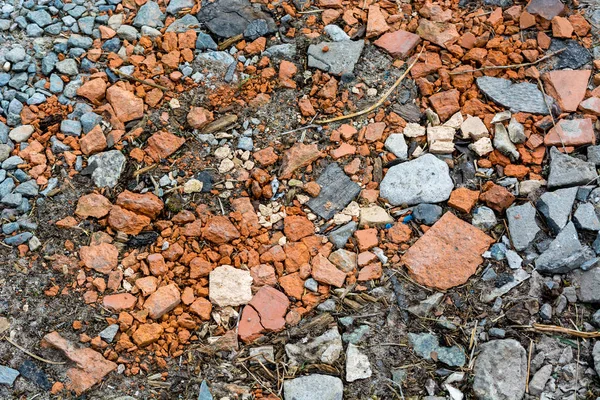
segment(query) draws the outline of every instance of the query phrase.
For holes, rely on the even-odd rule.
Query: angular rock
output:
[[[312,198],[307,202],[307,206],[317,215],[326,220],[332,219],[333,215],[345,208],[360,192],[361,188],[346,175],[337,163],[331,163],[325,169],[316,182],[321,187],[321,191],[317,197]]]
[[[535,220],[536,212],[535,208],[529,203],[518,206],[513,206],[507,209],[506,212],[512,244],[516,250],[520,251],[525,250],[534,239],[537,234],[540,230]]]
[[[481,351],[475,362],[474,371],[473,391],[478,399],[486,400],[491,399],[516,400],[521,400],[524,396],[527,377],[527,358],[525,349],[516,340],[510,339],[504,340],[494,340],[480,346]]]
[[[409,333],[408,336],[409,342],[418,356],[426,360],[430,361],[433,359],[442,362],[451,367],[461,367],[465,364],[466,360],[464,352],[457,346],[449,347],[444,347],[439,345],[439,339],[434,335],[430,333],[420,333],[422,334]]]
[[[356,230],[358,226],[355,221],[350,221],[350,222],[330,232],[328,236],[329,241],[335,245],[335,247],[339,249],[344,248],[349,239],[353,234]]]
[[[388,171],[380,185],[380,195],[393,205],[400,205],[404,204],[411,205],[422,203],[436,203],[447,200],[449,197],[454,185],[449,174],[449,167],[445,162],[430,154],[425,154],[417,159],[393,166]]]
[[[206,225],[202,229],[202,237],[216,244],[225,244],[240,237],[240,233],[230,221],[228,217],[222,216],[218,216],[208,219]]]
[[[280,179],[289,179],[297,169],[311,165],[313,161],[319,159],[322,155],[316,144],[307,145],[302,143],[296,143],[289,149],[283,155],[280,175]]]
[[[569,222],[550,244],[547,250],[544,251],[535,261],[536,270],[540,273],[551,275],[559,273],[565,273],[580,267],[582,263],[593,257],[591,249],[581,244],[573,222]]]
[[[360,209],[360,220],[359,225],[361,228],[366,226],[373,227],[385,226],[394,222],[394,218],[389,215],[385,209],[376,205],[372,205],[368,207],[364,207]]]
[[[340,270],[326,258],[322,254],[317,254],[317,256],[313,257],[311,265],[312,267],[312,276],[315,280],[319,282],[337,287],[342,287],[344,284],[346,278],[346,274]]]
[[[497,223],[497,219],[493,210],[484,206],[476,208],[473,212],[472,216],[473,214],[472,225],[482,230],[488,230],[493,228]]]
[[[284,392],[284,400],[342,400],[343,396],[343,383],[341,379],[333,376],[316,374],[299,377],[294,379],[284,380],[283,386]]]
[[[443,48],[446,48],[456,42],[460,36],[454,24],[447,22],[433,22],[424,18],[419,20],[419,25],[416,32],[423,40],[429,41]]]
[[[3,365],[0,365],[0,384],[11,386],[12,386],[19,374],[19,371]],[[341,338],[340,340],[340,345],[341,343]]]
[[[117,249],[113,244],[107,243],[101,243],[97,245],[85,246],[80,247],[80,257],[86,267],[93,269],[103,274],[107,274],[118,266],[118,255],[119,253]]]
[[[308,51],[308,66],[312,68],[317,68],[329,73],[340,76],[349,73],[353,73],[354,67],[361,55],[364,45],[364,41],[353,41],[334,42],[324,42],[309,46]],[[323,51],[325,47],[328,51]]]
[[[266,331],[280,332],[285,326],[285,315],[290,303],[286,295],[270,286],[264,285],[266,286],[261,287],[248,304],[250,306],[254,308],[260,317],[260,323]],[[240,328],[241,330],[242,321],[240,323]]]
[[[543,94],[535,84],[524,82],[516,84],[507,79],[483,76],[476,79],[477,87],[496,103],[515,112],[527,112],[535,114],[547,115],[549,112]],[[546,100],[550,106],[553,104],[553,99],[546,95]]]
[[[399,57],[403,58],[408,56],[420,42],[420,37],[414,34],[400,29],[396,31],[386,33],[374,42],[375,45],[383,49],[393,57]]]
[[[112,85],[106,92],[106,97],[113,109],[118,119],[123,123],[142,118],[144,111],[144,103],[142,99],[138,97],[133,93],[116,85]],[[144,7],[153,2],[148,2]]]
[[[386,139],[385,144],[385,148],[396,156],[398,160],[403,161],[407,160],[408,156],[407,151],[408,153],[408,147],[404,138],[404,135],[400,133],[396,134],[392,134]]]
[[[351,382],[358,380],[363,379],[369,378],[372,374],[369,360],[367,355],[362,353],[356,345],[349,343],[347,348],[346,359],[346,381]]]
[[[145,300],[144,305],[144,309],[148,310],[149,317],[156,320],[160,319],[163,315],[172,310],[181,303],[181,294],[175,284],[171,284],[160,287]]]
[[[596,267],[588,271],[585,271],[581,276],[580,282],[579,293],[578,297],[580,301],[588,303],[600,303],[600,268]]]
[[[88,158],[88,168],[93,167],[92,178],[97,187],[113,187],[117,184],[121,174],[125,167],[126,159],[124,155],[119,150],[113,150],[96,154]]]
[[[432,225],[438,221],[442,217],[443,210],[440,206],[433,204],[422,203],[413,208],[412,216],[414,217],[417,222],[427,225]]]
[[[494,240],[478,229],[456,217],[452,213],[446,212],[441,219],[426,232],[402,257],[402,261],[407,268],[412,278],[422,285],[443,290],[465,283],[475,272],[483,260],[481,256],[494,241]]]
[[[217,1],[203,5],[197,15],[198,21],[204,24],[211,32],[220,37],[225,38],[229,38],[244,33],[251,22],[258,20],[264,20],[266,24],[266,30],[265,34],[272,33],[277,31],[277,27],[273,19],[267,14],[253,7],[249,1],[245,0],[217,0]]]
[[[543,18],[549,21],[555,17],[562,14],[565,9],[565,5],[559,0],[531,0],[526,7],[526,11],[534,15],[538,15]]]
[[[560,189],[552,192],[546,192],[541,196],[536,205],[538,210],[544,217],[549,227],[557,234],[566,224],[571,213],[574,202],[577,195],[578,189],[577,187],[573,188]]]
[[[151,1],[148,1],[138,10],[135,18],[133,22],[133,26],[140,28],[143,26],[148,26],[154,28],[158,28],[162,27],[165,16],[160,9],[159,5],[155,2]]]
[[[118,196],[115,204],[123,208],[148,217],[151,219],[155,219],[164,208],[164,203],[155,195],[149,192],[141,194],[135,193],[125,190]]]
[[[600,231],[600,222],[596,213],[594,205],[590,203],[583,203],[578,206],[573,216],[573,221],[578,229],[581,229],[591,231]]]
[[[159,340],[165,329],[159,324],[155,323],[140,324],[137,329],[132,336],[134,343],[140,347],[144,347],[149,345]]]
[[[551,189],[583,185],[588,185],[597,182],[598,176],[594,163],[586,162],[562,153],[553,147],[550,151],[551,162],[550,163],[550,172],[548,178],[548,188]]]
[[[253,298],[251,288],[253,280],[249,271],[237,269],[229,265],[222,265],[211,271],[209,275],[209,295],[211,302],[221,307],[230,306],[236,306],[249,303],[248,302]]]
[[[562,52],[548,60],[548,68],[551,68],[555,70],[570,69],[578,69],[591,62],[593,58],[588,49],[587,49],[574,40],[562,40],[554,38],[551,42],[548,52],[555,53],[560,50],[564,50]]]
[[[541,395],[544,390],[545,386],[547,382],[550,378],[553,370],[553,365],[547,364],[541,368],[536,372],[532,378],[529,383],[529,394],[534,395],[532,396],[537,396]]]
[[[296,366],[309,363],[322,363],[331,365],[338,360],[343,351],[342,338],[336,326],[321,335],[305,343],[299,342],[294,344],[290,343],[285,345],[285,351],[291,366]]]

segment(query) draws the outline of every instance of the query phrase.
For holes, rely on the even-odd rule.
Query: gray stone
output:
[[[565,273],[580,267],[582,263],[593,257],[592,252],[587,246],[583,246],[580,242],[573,222],[569,222],[551,243],[548,248],[535,260],[535,265],[538,272],[550,275],[558,273]]]
[[[222,67],[226,68],[230,65],[235,61],[233,57],[228,53],[223,51],[213,51],[199,54],[196,58],[199,61],[205,61],[205,62],[217,64]]]
[[[166,12],[170,14],[176,14],[184,9],[189,8],[191,9],[195,4],[195,0],[171,0],[168,5],[166,9]]]
[[[525,250],[535,238],[540,229],[535,220],[536,212],[535,208],[529,203],[518,206],[512,206],[506,210],[508,225],[512,243],[515,249],[519,251]]]
[[[494,340],[480,346],[481,351],[475,362],[474,371],[473,391],[478,399],[487,400],[495,399],[510,400],[521,400],[525,393],[525,388],[527,376],[527,357],[524,349],[516,340],[508,339],[503,340]]]
[[[25,197],[32,197],[37,196],[39,191],[39,187],[35,180],[32,179],[22,183],[18,186],[16,188],[13,193],[18,193],[24,196]]]
[[[550,163],[550,173],[548,177],[548,188],[551,189],[563,187],[569,187],[583,185],[588,185],[595,182],[598,178],[594,163],[586,162],[581,160],[559,152],[554,146],[550,151],[551,162]]]
[[[465,356],[463,351],[458,346],[448,347],[439,346],[439,339],[434,335],[430,333],[420,333],[422,334],[409,333],[408,336],[409,342],[418,356],[426,360],[430,361],[432,360],[431,353],[437,353],[437,360],[453,367],[462,367],[465,363]]]
[[[331,365],[338,360],[343,351],[342,338],[336,326],[321,335],[305,343],[300,342],[296,343],[289,343],[285,345],[285,351],[291,366],[298,366],[307,363],[322,363]]]
[[[197,15],[198,21],[202,23],[214,34],[220,37],[227,38],[243,34],[250,23],[256,20],[265,20],[268,31],[264,33],[274,33],[277,29],[275,22],[269,15],[253,7],[248,0],[218,0],[211,3],[204,4]]]
[[[248,151],[252,151],[254,147],[253,146],[253,141],[251,137],[243,136],[238,140],[238,144],[236,148]]]
[[[583,302],[592,303],[600,303],[600,268],[596,267],[582,273],[580,281],[579,296],[579,300]]]
[[[529,383],[529,394],[535,396],[541,395],[547,382],[550,378],[553,370],[553,366],[549,364],[544,366],[537,371],[532,378]]]
[[[370,326],[366,325],[361,325],[355,329],[351,332],[345,332],[342,336],[342,340],[347,343],[356,344],[360,343],[366,334],[370,333]]]
[[[495,133],[493,143],[495,148],[508,157],[513,161],[519,159],[520,155],[515,146],[511,140],[508,133],[506,129],[502,123],[495,123]]]
[[[141,29],[141,35],[143,36],[147,36],[151,38],[157,38],[161,36],[162,34],[159,30],[148,26],[142,26]],[[114,43],[114,47],[117,47],[116,51],[120,50],[120,45],[121,47],[120,41],[116,40],[118,41]],[[104,43],[103,48],[106,46],[109,41],[108,41]]]
[[[183,33],[191,29],[193,30],[197,28],[199,24],[199,22],[196,17],[190,14],[187,14],[181,18],[176,20],[172,23],[171,23],[167,29],[167,32]]]
[[[30,105],[37,105],[41,104],[46,101],[46,96],[40,93],[36,92],[27,100],[27,104]]]
[[[582,46],[575,40],[566,40],[552,39],[550,47],[548,51],[554,53],[560,50],[567,49],[553,57],[551,57],[548,63],[551,69],[578,69],[582,67],[586,64],[592,62],[592,56],[589,51],[589,50]]]
[[[312,291],[313,292],[318,292],[318,282],[312,278],[308,278],[308,279],[304,281],[304,287],[307,289]]]
[[[546,222],[555,234],[559,232],[566,224],[570,215],[578,190],[577,186],[572,188],[560,189],[553,192],[547,192],[542,195],[536,204],[539,212],[543,215]]]
[[[512,250],[507,250],[505,254],[507,262],[508,262],[510,268],[513,269],[517,269],[522,267],[522,259],[518,254],[518,253]]]
[[[573,221],[578,229],[593,231],[600,231],[600,222],[596,213],[595,208],[591,203],[583,203],[578,206],[573,216]]]
[[[15,128],[10,131],[9,136],[10,139],[17,143],[21,143],[22,142],[27,141],[34,131],[34,127],[31,125],[22,125]]]
[[[93,39],[89,37],[75,34],[71,34],[67,42],[67,46],[70,48],[74,47],[79,48],[88,49],[92,46],[93,42]]]
[[[511,118],[510,122],[508,126],[508,134],[511,141],[516,144],[523,143],[527,140],[527,136],[525,134],[525,130],[524,125],[518,122],[515,118]]]
[[[264,19],[255,19],[248,24],[245,29],[243,34],[246,39],[251,40],[255,40],[259,37],[267,35],[270,29],[268,22]]]
[[[547,303],[544,303],[540,308],[539,314],[542,319],[547,321],[551,319],[552,317],[553,310],[551,305]]]
[[[317,181],[321,188],[321,190],[318,196],[309,200],[306,205],[317,215],[326,220],[332,219],[333,215],[345,208],[361,191],[360,186],[351,180],[344,172],[337,163],[331,163],[325,169]]]
[[[1,165],[2,169],[8,170],[12,170],[17,168],[18,165],[23,164],[26,162],[20,157],[15,155],[15,156],[8,157],[7,159],[3,161]]]
[[[324,30],[327,35],[335,42],[344,41],[350,40],[350,38],[343,29],[338,26],[333,24],[329,24],[324,27]]]
[[[488,332],[490,337],[500,338],[501,339],[505,337],[506,332],[504,329],[496,328],[491,328]]]
[[[95,18],[94,16],[89,16],[81,18],[78,21],[78,25],[82,32],[87,35],[92,35],[94,26]]]
[[[419,303],[419,304],[409,307],[408,310],[411,313],[420,317],[424,317],[428,316],[431,311],[437,306],[444,296],[444,293],[435,293]]]
[[[454,187],[452,180],[449,174],[449,167],[445,162],[430,154],[426,154],[416,159],[397,165],[390,168],[381,183],[380,188],[381,196],[393,205],[400,205],[404,204],[411,205],[422,203],[436,203],[444,201],[448,199]]]
[[[12,63],[16,63],[24,60],[26,56],[26,53],[22,46],[16,46],[11,49],[11,50],[7,52],[4,56],[6,60]]]
[[[403,133],[397,133],[389,135],[385,142],[385,148],[396,156],[398,160],[403,161],[407,160],[408,156],[408,147],[405,140]]]
[[[7,159],[9,157],[12,150],[12,147],[6,144],[0,144],[0,163]]]
[[[55,74],[51,74],[50,77],[50,86],[49,88],[50,92],[55,93],[61,93],[64,89],[64,82],[60,77],[59,75]]]
[[[524,82],[516,84],[507,79],[483,76],[476,79],[476,83],[480,90],[489,97],[496,103],[515,112],[526,112],[545,115],[549,114],[547,103],[551,106],[554,101],[550,96],[546,96],[546,101],[544,101],[544,95],[535,84]]]
[[[370,367],[370,363],[367,355],[363,354],[355,344],[349,344],[347,349],[346,358],[346,382],[352,382],[357,380],[369,378],[372,374],[372,371]]]
[[[42,73],[47,76],[51,73],[55,66],[58,61],[58,56],[54,53],[52,52],[48,54],[42,59]]]
[[[45,31],[36,24],[28,24],[26,28],[26,35],[33,38],[42,36],[44,32]]]
[[[125,166],[126,160],[125,156],[119,150],[112,150],[105,152],[99,153],[92,156],[88,159],[88,167],[95,164],[95,168],[92,173],[92,178],[97,187],[115,187]]]
[[[594,363],[594,367],[596,371],[597,374],[600,374],[600,341],[596,341],[596,342],[593,348],[592,354]]]
[[[165,16],[160,9],[159,5],[155,2],[151,1],[148,1],[139,9],[133,23],[134,26],[139,28],[143,26],[149,26],[155,28],[162,27]]]
[[[107,343],[112,343],[113,340],[119,330],[119,325],[117,324],[112,324],[97,334]]]
[[[60,73],[68,75],[77,75],[78,73],[78,68],[77,64],[75,60],[70,58],[67,58],[66,60],[60,61],[55,64],[55,67]]]
[[[358,225],[355,221],[351,221],[346,224],[332,231],[328,234],[328,238],[330,242],[334,244],[335,247],[339,249],[344,248],[347,242],[352,235],[357,229]]]
[[[30,11],[26,16],[28,20],[36,24],[41,27],[44,27],[51,24],[52,22],[52,18],[50,14],[46,11],[42,9],[34,11]]]
[[[82,131],[82,127],[80,122],[79,121],[71,120],[63,120],[61,123],[60,128],[62,133],[66,135],[75,136],[80,136]]]
[[[427,225],[432,225],[440,219],[444,210],[440,206],[432,204],[422,203],[413,208],[412,216],[420,223]]]
[[[24,232],[19,234],[5,238],[4,241],[7,245],[16,246],[17,246],[26,242],[34,235],[30,232]]]
[[[285,380],[283,384],[285,400],[342,400],[343,396],[343,383],[341,379],[333,376],[317,374],[313,374],[289,380]]]
[[[21,194],[16,193],[12,193],[5,196],[1,199],[0,198],[0,203],[10,207],[18,207],[22,202],[23,198]]]
[[[218,46],[211,36],[207,34],[202,32],[198,32],[197,37],[196,43],[195,45],[196,49],[203,51],[204,50],[217,50]]]
[[[15,184],[12,178],[8,177],[10,178],[3,180],[0,184],[0,199],[4,197],[10,193],[14,188]]]
[[[330,42],[324,42],[309,46],[308,51],[308,67],[317,68],[329,73],[340,76],[344,74],[353,73],[354,67],[361,55],[364,45],[364,41],[350,41]],[[323,47],[328,47],[329,51],[323,52]]]
[[[488,230],[493,228],[497,223],[497,219],[493,210],[488,207],[484,206],[480,206],[473,211],[472,216],[472,225],[482,230]]]
[[[599,308],[592,316],[592,324],[595,326],[600,328],[600,310]]]
[[[588,162],[593,162],[596,166],[600,166],[600,145],[596,145],[594,146],[589,146],[587,149],[587,158]]]
[[[121,25],[116,32],[118,37],[125,40],[132,41],[137,40],[139,37],[139,33],[136,29],[136,28],[130,25]]]
[[[271,57],[291,58],[296,55],[297,48],[295,44],[289,43],[284,44],[276,45],[267,48],[264,52],[264,54]]]
[[[87,133],[93,129],[96,125],[100,124],[102,120],[101,116],[93,112],[85,112],[80,118],[80,122],[83,132],[83,133]]]
[[[0,384],[9,385],[7,386],[11,386],[15,383],[14,382],[20,373],[16,370],[6,366],[0,365]]]
[[[28,78],[28,74],[25,72],[21,72],[23,73],[18,73],[13,76],[8,83],[9,86],[15,89],[20,90],[26,85]]]

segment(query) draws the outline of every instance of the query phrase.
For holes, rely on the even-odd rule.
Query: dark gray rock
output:
[[[524,397],[527,375],[527,358],[525,349],[516,340],[508,339],[491,341],[480,346],[481,351],[475,362],[474,371],[473,391],[478,399],[485,400],[497,399],[508,400],[520,400]]]
[[[440,219],[444,210],[441,207],[437,205],[425,203],[421,203],[413,208],[412,216],[420,223],[427,225],[432,225]]]
[[[321,188],[321,190],[318,196],[310,199],[307,203],[308,207],[316,214],[325,220],[329,220],[335,214],[344,208],[359,194],[361,190],[360,186],[351,180],[344,172],[337,163],[331,163],[325,169],[317,181]]]
[[[542,195],[536,204],[538,210],[544,217],[549,227],[553,230],[556,235],[566,224],[571,213],[574,202],[577,195],[578,190],[577,186],[572,188],[562,189],[551,192],[547,192]]]
[[[276,32],[277,28],[275,22],[268,14],[253,7],[249,1],[245,0],[218,0],[212,3],[204,4],[197,15],[198,21],[205,24],[210,31],[220,37],[227,38],[235,36],[244,33],[251,22],[257,20],[262,20],[266,21],[267,27],[267,33],[271,33]]]
[[[342,400],[343,396],[343,383],[341,379],[333,376],[317,374],[313,374],[289,380],[285,380],[283,385],[284,391],[284,399],[287,400]]]
[[[550,47],[548,51],[553,53],[565,48],[567,49],[549,60],[549,64],[554,68],[551,69],[578,69],[588,63],[592,63],[592,57],[588,50],[582,46],[575,40],[568,40],[552,39]]]
[[[436,203],[447,200],[454,187],[449,171],[448,165],[443,161],[431,154],[425,154],[419,158],[393,166],[387,172],[380,186],[381,196],[394,205],[403,205],[401,204],[413,205],[423,203]]]
[[[578,206],[573,216],[573,220],[577,228],[580,229],[592,231],[600,231],[600,222],[596,213],[595,208],[591,203],[583,203]]]
[[[514,248],[519,251],[525,250],[535,238],[540,229],[535,219],[536,215],[536,210],[530,203],[526,203],[518,206],[512,206],[506,210],[508,225],[512,243]]]
[[[51,384],[43,370],[40,368],[30,360],[26,359],[19,368],[19,371],[22,376],[41,388],[47,391],[51,389]]]
[[[565,273],[580,267],[585,261],[593,257],[592,251],[587,246],[583,246],[580,242],[574,224],[570,221],[551,243],[547,249],[535,260],[535,265],[538,272],[550,275],[558,273]]]
[[[579,300],[584,302],[591,303],[600,303],[600,268],[596,267],[582,273],[580,281],[579,294]]]
[[[308,66],[322,70],[338,76],[349,73],[353,73],[354,67],[361,55],[364,45],[364,40],[353,41],[330,42],[324,42],[309,46],[308,51]],[[323,52],[323,47],[328,47],[329,51]]]
[[[548,188],[551,189],[563,187],[569,187],[583,185],[588,185],[596,182],[598,178],[594,163],[583,161],[579,159],[560,152],[553,146],[550,151],[551,162],[550,163],[550,173],[548,177]]]
[[[339,249],[344,248],[349,239],[356,230],[358,225],[355,221],[351,221],[346,224],[330,232],[328,236],[329,241],[335,245]]]
[[[248,24],[243,33],[244,37],[250,40],[254,40],[259,37],[264,36],[268,34],[270,29],[268,23],[265,19],[255,19]]]
[[[501,78],[489,77],[478,77],[476,83],[480,90],[496,103],[515,112],[526,112],[545,115],[549,114],[543,93],[538,89],[537,85],[526,82],[516,84],[509,80]],[[550,96],[546,96],[547,105],[552,105],[554,101]]]

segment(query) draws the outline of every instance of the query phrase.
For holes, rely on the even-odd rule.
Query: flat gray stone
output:
[[[6,366],[0,365],[0,384],[11,386],[13,385],[15,380],[18,376],[20,372],[16,370]]]
[[[536,270],[540,273],[551,275],[558,273],[565,273],[580,267],[582,263],[593,257],[592,251],[587,246],[583,246],[580,242],[573,222],[569,222],[550,244],[547,250],[542,253],[535,261]]]
[[[344,248],[349,239],[356,230],[358,225],[355,221],[351,221],[346,224],[330,232],[328,236],[329,241],[334,244],[336,248],[340,249]]]
[[[344,208],[360,193],[361,189],[359,185],[351,180],[344,172],[337,163],[331,163],[325,169],[317,181],[321,188],[321,190],[318,196],[310,199],[307,203],[308,207],[316,214],[327,221]]]
[[[396,133],[388,136],[385,142],[385,148],[389,151],[393,153],[400,161],[406,161],[408,157],[408,147],[405,140],[403,133]]]
[[[180,11],[186,8],[191,8],[195,5],[195,1],[193,0],[171,0],[168,5],[166,9],[166,12],[170,14],[176,14]]]
[[[580,282],[579,293],[579,300],[583,302],[592,303],[600,303],[600,268],[596,267],[582,273]]]
[[[29,138],[33,133],[35,129],[32,125],[22,125],[20,126],[15,128],[10,131],[9,135],[10,139],[17,143],[23,142],[28,140]]]
[[[289,380],[285,380],[283,385],[284,389],[284,399],[287,400],[342,400],[343,396],[343,383],[341,379],[333,376],[317,374],[313,374]]]
[[[99,153],[92,156],[88,159],[88,168],[94,164],[95,164],[95,168],[92,173],[92,178],[97,187],[115,187],[125,166],[126,160],[125,156],[119,150],[112,150],[105,152]]]
[[[594,163],[583,161],[560,152],[553,146],[550,151],[551,162],[550,163],[550,172],[547,183],[549,189],[564,187],[568,187],[592,184],[597,182],[598,176]]]
[[[445,162],[430,154],[425,154],[419,158],[391,167],[380,184],[380,195],[393,205],[403,205],[401,204],[413,205],[421,203],[436,203],[444,201],[448,199],[454,187],[452,180],[449,173],[449,167]]]
[[[474,210],[472,214],[473,218],[472,221],[472,225],[482,230],[488,230],[493,228],[497,223],[497,219],[494,212],[491,208],[484,206],[480,206]]]
[[[323,42],[318,44],[310,45],[308,49],[308,67],[317,68],[326,72],[339,76],[348,73],[353,73],[354,67],[361,55],[364,45],[364,41],[350,41],[328,42]],[[328,47],[328,52],[323,52],[323,47]]]
[[[420,333],[422,334],[409,333],[408,336],[409,342],[416,354],[420,357],[428,361],[432,360],[431,353],[437,353],[437,360],[453,367],[462,367],[465,363],[465,356],[463,351],[458,346],[446,347],[440,346],[438,337],[430,333]]]
[[[480,346],[481,351],[476,360],[474,368],[474,379],[472,388],[477,398],[483,400],[501,399],[504,400],[521,400],[525,393],[525,388],[527,376],[527,358],[525,349],[516,340],[510,339],[491,341]]]
[[[595,208],[591,203],[583,203],[578,206],[573,216],[573,220],[577,228],[580,229],[592,231],[600,231],[600,222],[596,213]]]
[[[197,15],[197,19],[207,27],[210,31],[218,36],[225,38],[232,37],[244,33],[249,24],[253,21],[258,20],[264,20],[268,31],[265,33],[272,33],[276,31],[277,27],[273,19],[267,14],[253,7],[248,0],[218,0],[211,3],[204,3]]]
[[[542,195],[536,204],[539,212],[543,215],[545,220],[549,227],[553,230],[556,235],[566,224],[571,213],[574,202],[577,195],[578,190],[577,186],[572,188],[560,189],[553,192],[547,192]]]
[[[536,212],[535,208],[529,203],[518,206],[512,206],[506,210],[509,230],[514,248],[519,251],[525,250],[534,239],[540,229],[535,220]]]
[[[516,84],[507,79],[484,76],[477,78],[476,82],[479,89],[496,103],[509,109],[514,112],[526,112],[545,115],[549,114],[547,103],[551,106],[554,101],[550,96],[546,96],[546,101],[545,103],[543,93],[538,89],[537,85],[526,82]]]
[[[143,26],[149,26],[155,28],[162,27],[165,16],[160,9],[159,5],[155,2],[151,1],[148,1],[139,9],[133,23],[134,26],[140,28]]]
[[[77,64],[75,60],[70,58],[68,58],[58,62],[55,65],[55,67],[60,73],[68,75],[76,75],[78,72],[78,68]]]
[[[587,156],[588,162],[593,162],[596,166],[600,166],[600,145],[595,145],[597,146],[589,146],[587,149]]]
[[[289,343],[285,345],[285,352],[288,357],[290,365],[297,366],[307,363],[322,363],[330,365],[337,361],[343,352],[342,338],[337,328],[338,327],[334,327],[321,335],[305,343],[300,342],[296,343]]]

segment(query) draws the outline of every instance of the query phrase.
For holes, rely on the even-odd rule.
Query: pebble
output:
[[[12,386],[14,383],[20,372],[16,370],[6,366],[0,365],[0,384],[9,385],[7,386]]]
[[[535,260],[535,265],[538,272],[547,274],[566,273],[579,267],[586,261],[592,257],[592,251],[587,246],[583,246],[579,240],[578,235],[573,222],[569,222],[551,243],[547,249]]]
[[[440,219],[442,215],[443,211],[441,207],[433,204],[421,203],[413,208],[412,216],[420,223],[427,225],[432,225]]]
[[[292,379],[284,380],[283,384],[284,394],[284,400],[312,400],[316,399],[331,400],[342,400],[343,396],[343,384],[342,380],[334,376],[317,374],[312,374]]]
[[[527,376],[527,360],[526,353],[522,346],[516,341],[511,339],[496,340],[485,343],[480,346],[481,351],[475,362],[474,371],[473,390],[478,399],[501,398],[507,400],[518,400],[522,399],[524,395]]]
[[[357,380],[369,378],[372,374],[372,371],[370,367],[370,363],[367,355],[363,354],[356,345],[350,343],[347,348],[346,357],[346,381],[353,382]]]

